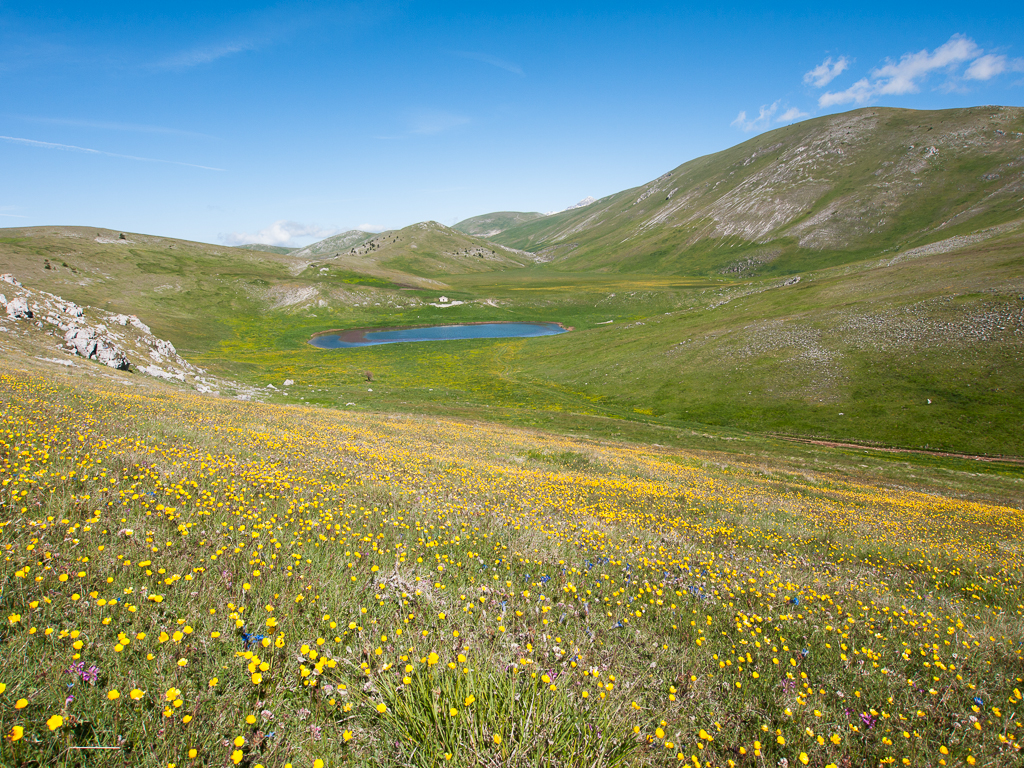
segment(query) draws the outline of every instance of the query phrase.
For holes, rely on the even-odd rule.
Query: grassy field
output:
[[[10,765],[520,765],[911,765],[1018,765],[1024,673],[1023,514],[1019,508],[894,488],[736,454],[654,447],[424,416],[366,414],[211,399],[156,385],[128,392],[115,381],[60,381],[7,367],[0,378],[0,438],[3,653],[0,698],[1,761]]]
[[[144,346],[131,374],[65,355],[54,324],[0,316],[0,765],[324,768],[343,765],[586,766],[1020,766],[1024,677],[1024,222],[1014,188],[1020,110],[989,108],[939,113],[864,110],[785,128],[588,207],[516,225],[502,235],[510,245],[543,245],[542,262],[428,221],[307,258],[86,227],[41,227],[0,231],[0,273],[89,307],[90,323],[120,323],[103,312],[135,314],[217,382],[222,398],[146,376]],[[324,330],[485,321],[549,321],[571,329],[560,336],[317,349],[306,342]],[[726,214],[715,208],[759,179],[780,194],[814,193],[768,241],[749,229],[782,203],[758,193]],[[725,229],[708,239],[708,218],[626,233],[666,207],[687,178]],[[833,190],[821,190],[810,171],[832,174]],[[913,181],[890,219],[891,197]],[[842,248],[813,238],[845,237]]]
[[[132,235],[132,243],[108,242],[116,233],[76,228],[13,231],[0,245],[4,266],[29,285],[96,307],[137,314],[192,361],[216,373],[265,388],[274,400],[376,410],[444,413],[529,426],[572,424],[571,430],[611,436],[645,422],[649,433],[727,432],[730,436],[787,436],[993,456],[1024,456],[1020,426],[1024,362],[1024,230],[1019,223],[961,238],[801,274],[795,285],[782,278],[692,277],[557,272],[543,265],[461,274],[433,274],[440,287],[404,287],[397,272],[390,277],[353,271],[350,262],[293,263],[287,256]],[[555,338],[400,345],[341,351],[316,350],[305,343],[312,334],[331,328],[415,325],[498,320],[561,322],[575,330]],[[441,294],[462,305],[434,307]],[[423,230],[422,237],[439,238],[442,231]],[[286,378],[298,383],[282,393]]]

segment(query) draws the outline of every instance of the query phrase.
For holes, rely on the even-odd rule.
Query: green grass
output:
[[[0,649],[10,661],[0,671],[0,762],[15,766],[317,765],[665,766],[698,761],[712,766],[776,764],[865,765],[888,760],[946,764],[1016,765],[1021,755],[1021,510],[902,490],[764,460],[756,443],[742,453],[696,452],[416,416],[344,413],[197,397],[159,384],[130,391],[84,378],[72,385],[11,370],[6,362],[0,381],[0,585]],[[823,448],[793,448],[807,457],[829,455]]]

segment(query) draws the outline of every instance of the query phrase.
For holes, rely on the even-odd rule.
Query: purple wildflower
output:
[[[99,674],[99,669],[93,664],[90,668],[81,674],[83,680],[91,685],[95,685]]]

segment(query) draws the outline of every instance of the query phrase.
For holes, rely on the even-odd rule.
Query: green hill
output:
[[[533,212],[526,213],[522,212],[496,212],[468,218],[454,225],[453,229],[463,233],[479,237],[490,238],[512,227],[543,217],[544,214]]]
[[[299,249],[293,249],[293,255],[297,258],[311,259],[324,258],[346,251],[375,237],[373,233],[356,230],[350,230],[324,239]]]
[[[236,247],[245,250],[259,251],[284,255],[290,254],[300,249],[260,244],[244,244]]]
[[[470,236],[434,221],[429,221],[411,225],[400,230],[383,232],[325,258],[325,263],[368,274],[402,273],[421,278],[439,278],[445,275],[519,268],[534,261],[532,254],[524,253]],[[308,247],[314,249],[318,243]]]
[[[771,131],[722,152],[692,160],[642,186],[600,199],[591,205],[522,224],[494,236],[495,242],[532,251],[563,270],[602,270],[655,274],[744,276],[793,273],[855,261],[880,252],[910,248],[1021,217],[1024,212],[1021,196],[1024,146],[1024,109],[1013,107],[978,107],[934,112],[872,108],[823,117]]]

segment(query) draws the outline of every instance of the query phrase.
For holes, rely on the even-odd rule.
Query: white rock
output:
[[[130,364],[127,358],[121,350],[114,346],[109,345],[99,339],[97,342],[96,355],[97,361],[109,367],[119,370],[127,370]]]
[[[16,319],[27,319],[32,317],[32,313],[25,298],[18,297],[11,300],[6,306],[6,312],[9,318]]]
[[[162,355],[169,356],[176,355],[176,350],[172,343],[166,340],[160,339],[156,339],[156,348]]]
[[[184,381],[184,374],[169,372],[155,365],[150,365],[145,367],[141,368],[142,371],[156,378],[160,378],[160,379]]]
[[[294,381],[290,379],[286,379],[283,384],[285,386],[290,386],[294,384],[295,383]]]
[[[15,279],[13,275],[9,273],[0,274],[0,281],[2,281],[21,288],[22,284],[19,281]]]

